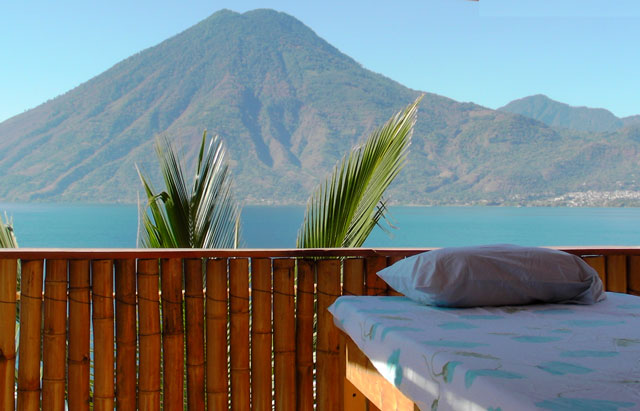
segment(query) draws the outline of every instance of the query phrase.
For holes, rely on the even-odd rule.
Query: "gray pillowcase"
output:
[[[424,304],[451,307],[518,305],[537,303],[560,303],[593,304],[606,298],[601,281],[596,271],[579,257],[552,249],[511,245],[489,245],[484,246],[444,248],[420,254],[404,259],[376,273],[391,287],[411,299]]]

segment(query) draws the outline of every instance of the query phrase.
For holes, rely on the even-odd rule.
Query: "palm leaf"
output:
[[[303,223],[298,233],[297,248],[351,247],[360,247],[373,229],[386,215],[387,209],[383,194],[405,164],[417,114],[417,108],[422,96],[396,114],[383,126],[372,133],[363,146],[356,147],[337,164],[330,177],[316,188],[309,200]]]
[[[11,219],[7,215],[5,211],[5,216],[4,221],[0,215],[0,248],[17,248],[18,246],[17,242],[13,228],[13,223]]]
[[[170,142],[166,137],[161,137],[156,140],[156,149],[165,186],[165,190],[158,194],[146,177],[138,170],[139,175],[144,188],[147,199],[146,207],[140,207],[139,214],[142,223],[139,241],[143,247],[176,248],[231,248],[237,246],[237,233],[241,209],[233,197],[231,177],[222,140],[215,135],[207,145],[206,130],[203,135],[196,166],[192,187],[189,189],[185,181],[183,167]]]

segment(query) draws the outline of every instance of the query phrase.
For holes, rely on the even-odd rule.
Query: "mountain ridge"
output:
[[[222,136],[228,151],[239,197],[247,204],[302,204],[312,189],[353,145],[361,141],[377,126],[422,94],[378,73],[372,72],[322,39],[301,22],[285,13],[262,9],[241,13],[223,9],[179,34],[131,56],[75,88],[35,108],[0,123],[0,198],[4,201],[49,201],[134,202],[141,187],[134,167],[137,163],[156,183],[160,180],[152,144],[156,134],[169,135],[182,150],[184,160],[192,165],[203,129]],[[634,130],[601,134],[555,128],[523,116],[458,101],[426,92],[419,111],[409,162],[388,193],[394,202],[408,204],[495,204],[525,203],[577,191],[590,179],[592,189],[638,189],[634,176],[621,172],[637,159],[628,156],[610,172],[602,174],[603,161],[624,146],[639,152]]]
[[[542,122],[550,126],[592,132],[606,132],[615,131],[631,125],[640,124],[640,115],[624,117],[617,117],[608,110],[601,108],[594,108],[583,106],[573,106],[552,99],[543,94],[536,94],[511,101],[503,107],[498,108],[498,110],[522,115]]]

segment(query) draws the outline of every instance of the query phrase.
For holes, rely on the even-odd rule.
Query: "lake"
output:
[[[500,243],[510,243],[524,245],[572,246],[597,245],[640,245],[640,208],[494,207],[391,207],[391,220],[396,228],[391,230],[391,237],[377,227],[364,245],[370,247],[437,247]],[[0,212],[6,211],[12,219],[20,247],[94,247],[115,248],[136,246],[137,216],[136,205],[40,204],[0,203]],[[242,215],[242,246],[249,248],[290,248],[295,246],[295,239],[304,215],[304,206],[245,206]]]

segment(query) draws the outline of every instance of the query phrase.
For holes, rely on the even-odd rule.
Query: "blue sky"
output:
[[[496,108],[514,99],[539,93],[569,104],[607,108],[620,117],[640,113],[640,46],[640,2],[627,0],[482,0],[478,2],[447,0],[291,1],[171,1],[155,0],[92,2],[74,0],[4,2],[0,9],[0,122],[71,89],[131,55],[184,30],[221,8],[242,12],[257,8],[271,8],[291,14],[313,29],[316,33],[370,70],[381,73],[409,87]]]

